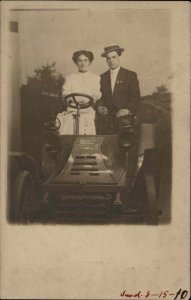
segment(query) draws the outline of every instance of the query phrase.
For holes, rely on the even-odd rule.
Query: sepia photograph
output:
[[[0,299],[79,299],[118,300],[123,299],[160,300],[190,300],[190,93],[190,2],[172,1],[2,1],[1,10],[1,177],[0,185],[1,199],[0,204],[1,262]]]
[[[87,223],[162,224],[171,222],[171,161],[172,157],[171,128],[171,85],[172,73],[170,65],[170,14],[168,10],[125,10],[121,9],[109,10],[72,9],[48,10],[29,9],[21,10],[12,8],[9,13],[9,54],[10,62],[9,161],[8,220],[12,223],[59,223]]]

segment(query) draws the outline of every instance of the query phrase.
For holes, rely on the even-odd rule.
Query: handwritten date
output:
[[[169,291],[162,291],[159,293],[152,293],[150,290],[145,293],[145,294],[140,291],[134,294],[132,294],[128,293],[125,289],[120,295],[122,297],[123,297],[131,299],[166,299],[170,297],[170,299],[173,295],[175,297],[171,299],[174,300],[183,300],[183,299],[187,300],[191,300],[191,296],[190,298],[188,294],[189,292],[186,290],[179,289],[176,293],[172,293]]]

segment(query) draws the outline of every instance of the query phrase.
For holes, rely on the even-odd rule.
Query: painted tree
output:
[[[62,86],[64,82],[64,78],[61,73],[57,72],[55,67],[56,63],[54,61],[52,64],[48,64],[44,65],[41,67],[34,70],[35,74],[36,75],[28,77],[27,84],[30,88],[36,89],[39,92],[46,95],[61,95]]]

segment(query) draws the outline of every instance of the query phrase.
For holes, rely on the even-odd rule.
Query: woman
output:
[[[70,75],[66,77],[65,83],[63,86],[62,92],[64,97],[72,93],[82,93],[90,95],[93,99],[95,104],[97,100],[101,98],[100,85],[100,76],[97,75],[89,71],[90,66],[94,58],[93,53],[89,51],[82,50],[74,53],[73,56],[73,60],[78,68],[78,72]],[[79,133],[81,135],[85,135],[87,134],[92,135],[96,135],[95,124],[95,110],[91,105],[90,107],[80,110]],[[67,106],[67,110],[61,113],[57,116],[61,122],[60,133],[61,135],[66,134],[74,134],[74,129],[75,123],[74,116],[76,113],[76,109],[71,108]],[[75,100],[79,103],[85,103],[89,100],[83,97],[77,96]]]

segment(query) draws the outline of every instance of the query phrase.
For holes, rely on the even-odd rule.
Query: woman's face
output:
[[[84,55],[80,55],[77,60],[77,65],[80,72],[86,72],[88,71],[91,64],[89,58]]]

